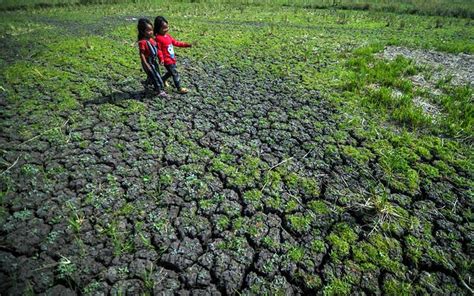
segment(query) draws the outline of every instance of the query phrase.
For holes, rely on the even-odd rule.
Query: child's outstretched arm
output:
[[[171,37],[171,39],[173,46],[180,47],[192,47],[192,44],[184,42],[178,41]]]

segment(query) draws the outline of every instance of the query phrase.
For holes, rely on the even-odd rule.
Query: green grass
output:
[[[446,134],[452,137],[462,138],[470,142],[474,135],[474,111],[472,101],[472,89],[468,86],[453,86],[443,81],[439,82],[439,86],[445,93],[434,100],[442,107],[442,111],[445,115],[443,120],[433,121],[429,114],[425,114],[421,108],[415,105],[414,99],[419,93],[414,87],[409,77],[422,72],[421,68],[415,65],[414,62],[400,56],[390,62],[383,61],[375,58],[373,54],[379,52],[383,49],[378,45],[370,47],[363,47],[354,52],[354,56],[348,60],[347,66],[350,71],[346,74],[346,82],[342,88],[345,92],[346,98],[358,100],[368,113],[374,116],[378,114],[386,115],[386,119],[390,119],[412,130],[423,129],[429,129],[432,133],[441,135]],[[395,91],[401,92],[396,96]]]
[[[468,18],[473,18],[474,14],[474,5],[471,1],[463,0],[452,1],[446,0],[434,0],[430,1],[416,0],[399,0],[395,1],[381,0],[318,0],[314,1],[306,0],[278,0],[274,1],[266,0],[198,0],[199,1],[192,0],[184,1],[182,0],[178,2],[203,3],[208,3],[212,5],[226,3],[230,3],[244,7],[249,5],[258,6],[278,6],[300,8],[323,9],[330,8],[344,10],[365,10],[389,12],[426,15],[449,16]],[[29,0],[4,0],[0,2],[0,10],[9,10],[22,9],[41,8],[59,6],[102,4],[113,4],[130,2],[127,0]],[[144,4],[161,4],[163,1],[151,0],[134,0],[133,3]]]

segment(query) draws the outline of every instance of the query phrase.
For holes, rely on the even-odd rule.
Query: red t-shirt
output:
[[[164,62],[165,65],[169,65],[174,64],[176,63],[176,59],[173,46],[182,47],[190,47],[191,45],[187,43],[183,42],[177,41],[170,36],[169,34],[161,35],[158,34],[154,37],[156,38],[156,42],[158,45],[158,54],[159,60]]]
[[[143,39],[138,41],[138,45],[140,53],[143,53],[146,59],[147,58],[152,54],[152,52],[147,44],[147,41],[149,41],[151,45],[157,47],[156,40],[155,42],[154,38],[150,38],[149,40]]]

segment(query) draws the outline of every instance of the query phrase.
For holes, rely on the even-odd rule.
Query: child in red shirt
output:
[[[177,41],[168,34],[167,33],[169,29],[168,22],[165,18],[161,16],[156,16],[154,23],[154,29],[155,39],[158,45],[158,56],[161,64],[164,65],[167,70],[166,74],[162,76],[162,79],[165,83],[168,78],[172,77],[175,85],[179,93],[184,94],[188,92],[188,90],[180,85],[180,78],[176,68],[176,59],[174,51],[174,46],[179,47],[192,47],[192,45],[188,43]]]
[[[164,91],[164,85],[159,71],[159,67],[156,60],[158,50],[156,42],[153,38],[153,26],[150,20],[144,18],[140,18],[138,22],[137,28],[138,32],[138,44],[139,50],[142,66],[147,75],[147,80],[144,84],[153,84],[155,89],[161,97],[167,97],[167,95]]]

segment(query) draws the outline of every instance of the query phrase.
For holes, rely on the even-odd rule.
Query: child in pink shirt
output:
[[[154,29],[155,39],[158,46],[158,56],[161,64],[164,65],[167,71],[162,77],[164,83],[168,78],[172,77],[175,85],[179,93],[184,94],[188,92],[188,90],[180,85],[180,78],[178,72],[176,68],[176,59],[174,51],[174,46],[179,47],[193,47],[189,43],[177,41],[168,34],[167,33],[169,29],[168,22],[165,18],[161,16],[156,16],[154,23]]]

